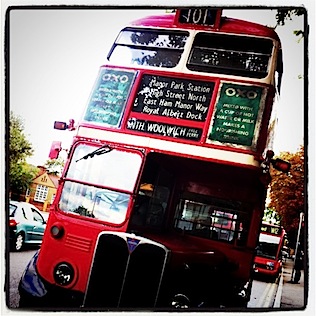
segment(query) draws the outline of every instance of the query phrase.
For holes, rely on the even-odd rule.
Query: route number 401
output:
[[[182,23],[194,24],[203,25],[214,26],[215,21],[218,10],[214,9],[206,9],[201,8],[197,9],[181,9],[180,12],[179,22]]]

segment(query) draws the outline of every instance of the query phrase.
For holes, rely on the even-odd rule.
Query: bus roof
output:
[[[264,233],[260,233],[259,240],[259,242],[263,242],[275,244],[278,244],[280,240],[280,237],[266,234]]]
[[[259,36],[270,38],[280,41],[278,36],[276,32],[270,27],[255,23],[247,21],[225,17],[222,16],[220,22],[220,29],[215,29],[211,27],[196,25],[187,25],[183,24],[179,25],[177,24],[175,19],[176,17],[175,13],[168,13],[161,15],[156,15],[148,16],[136,20],[131,22],[130,25],[133,26],[160,27],[169,28],[194,29],[211,31],[218,32],[218,31],[226,33],[237,34],[241,34]]]

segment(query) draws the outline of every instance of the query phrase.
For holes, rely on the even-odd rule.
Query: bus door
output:
[[[175,180],[174,173],[166,165],[160,162],[156,154],[149,154],[146,160],[143,172],[141,177],[140,184],[133,211],[132,211],[129,228],[133,231],[158,229],[165,225],[166,219],[168,218],[168,214],[167,210],[170,197],[173,190]]]

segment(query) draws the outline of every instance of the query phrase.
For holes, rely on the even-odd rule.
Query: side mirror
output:
[[[66,130],[67,128],[67,124],[65,122],[55,121],[54,124],[54,129],[61,130]]]
[[[284,160],[277,158],[276,159],[272,159],[271,162],[274,168],[281,172],[288,173],[291,167],[291,163],[288,162]]]
[[[61,130],[65,130],[67,129],[71,131],[75,130],[75,126],[74,125],[75,121],[72,119],[70,119],[68,124],[65,122],[55,121],[54,124],[54,129]]]
[[[59,141],[53,141],[51,147],[49,155],[50,160],[51,159],[57,159],[62,148],[61,147],[61,142]]]

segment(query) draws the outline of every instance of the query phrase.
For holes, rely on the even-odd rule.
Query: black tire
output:
[[[41,300],[36,297],[34,297],[28,294],[22,293],[20,291],[19,308],[24,309],[33,309],[40,308],[41,306]]]
[[[21,296],[20,294],[19,304],[19,308],[26,308],[30,307],[29,304],[30,304],[30,300],[25,298],[25,296]]]
[[[14,246],[14,251],[21,251],[24,247],[24,234],[20,232],[21,233],[18,233],[14,241],[13,248]]]

